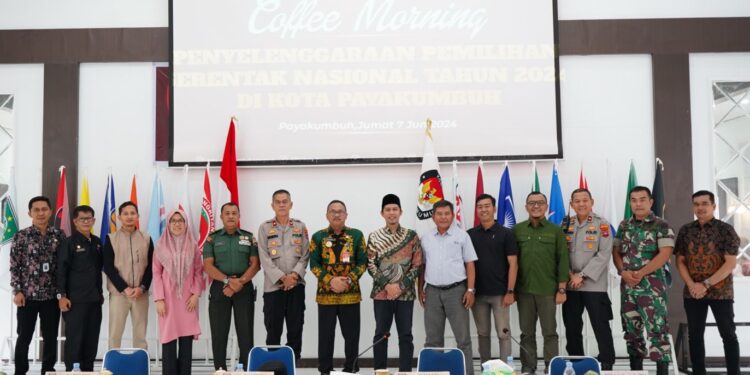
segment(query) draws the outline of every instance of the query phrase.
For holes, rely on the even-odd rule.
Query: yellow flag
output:
[[[86,176],[83,177],[81,192],[79,201],[79,205],[90,205],[89,189],[88,185],[88,181]]]

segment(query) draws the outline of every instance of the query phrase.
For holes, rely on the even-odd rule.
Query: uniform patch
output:
[[[566,241],[570,242],[572,241],[572,237],[570,236],[566,236]]]
[[[587,249],[592,250],[594,246],[593,245],[595,244],[591,243],[588,243],[587,245]]]
[[[602,237],[609,237],[609,229],[610,231],[609,225],[603,224],[601,224],[600,227]]]
[[[268,233],[269,235],[273,235],[277,233],[276,229],[273,229],[273,228],[269,230]]]
[[[300,245],[302,241],[300,240],[302,239],[294,239],[294,241],[293,241],[295,245]]]
[[[596,236],[590,235],[588,236],[586,236],[585,239],[587,241],[594,241],[596,240]]]
[[[278,252],[277,251],[276,249],[272,249],[271,251],[271,255],[274,256],[276,256]]]

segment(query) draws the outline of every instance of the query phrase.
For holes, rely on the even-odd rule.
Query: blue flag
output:
[[[155,176],[152,191],[149,214],[147,230],[153,241],[156,242],[161,236],[166,226],[166,212],[162,185],[157,172]]]
[[[108,177],[107,186],[105,194],[105,198],[104,207],[102,211],[102,221],[100,235],[100,239],[103,247],[106,243],[108,238],[108,234],[117,231],[116,222],[116,215],[114,185],[113,177],[110,173]]]
[[[516,224],[516,220],[514,212],[514,203],[509,171],[507,163],[501,178],[497,206],[497,220],[499,224],[505,226],[503,227],[511,228]]]
[[[561,189],[556,162],[553,166],[553,170],[549,206],[549,211],[548,220],[553,223],[559,226],[565,217],[565,205]]]

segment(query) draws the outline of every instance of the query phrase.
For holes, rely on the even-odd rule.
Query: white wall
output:
[[[662,0],[658,1],[640,0],[623,1],[619,0],[558,0],[559,20],[588,19],[629,19],[652,18],[693,18],[716,17],[746,17],[750,15],[750,2],[742,0],[730,0],[710,1],[696,0]]]
[[[42,173],[41,168],[42,158],[43,100],[43,84],[44,66],[39,64],[7,65],[0,64],[0,93],[7,94],[14,94],[14,118],[16,139],[14,152],[15,164],[14,170],[16,189],[16,204],[19,226],[23,227],[31,225],[26,202],[32,197],[41,194],[42,184]],[[0,302],[0,321],[7,322],[12,322],[11,317],[15,318],[15,309],[11,303],[12,299],[10,295],[9,253],[4,246],[0,254]],[[5,337],[15,332],[15,324],[2,324],[0,328],[0,337]],[[9,348],[5,345],[0,344],[0,358],[9,355]]]
[[[52,0],[36,0],[32,2],[8,0],[0,0],[0,29],[35,29],[80,28],[141,27],[168,27],[168,0],[136,0],[128,1],[106,0],[76,0],[63,2]],[[560,20],[586,19],[652,18],[725,17],[743,17],[750,16],[750,2],[743,0],[725,0],[715,1],[691,0],[663,0],[659,1],[639,0],[626,1],[618,0],[558,0],[558,12]]]

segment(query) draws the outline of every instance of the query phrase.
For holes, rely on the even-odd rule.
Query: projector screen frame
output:
[[[494,155],[472,156],[465,156],[455,155],[438,157],[439,162],[449,162],[454,161],[461,162],[492,161],[527,160],[560,159],[564,158],[562,139],[560,86],[558,1],[554,0],[549,0],[552,4],[553,39],[554,47],[555,103],[557,153],[551,154]],[[418,157],[356,158],[302,159],[237,160],[237,166],[271,167],[276,166],[320,166],[353,165],[413,164],[422,163],[422,156]],[[169,143],[168,147],[169,157],[168,163],[169,167],[188,166],[204,166],[208,163],[215,166],[221,166],[221,160],[191,161],[174,161],[174,154],[174,39],[173,0],[168,0],[169,58]]]

